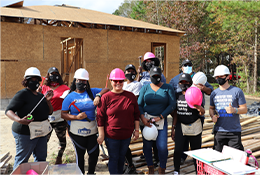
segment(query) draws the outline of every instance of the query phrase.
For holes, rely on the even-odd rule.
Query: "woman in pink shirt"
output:
[[[117,68],[112,70],[110,74],[110,78],[113,89],[102,96],[101,101],[97,109],[97,116],[96,116],[98,127],[99,136],[97,140],[100,145],[105,140],[109,155],[109,161],[108,166],[110,174],[123,174],[123,169],[124,165],[125,155],[130,143],[131,137],[133,134],[135,141],[139,136],[139,118],[140,114],[136,98],[134,94],[130,92],[123,90],[123,84],[125,77],[124,73],[121,69]]]

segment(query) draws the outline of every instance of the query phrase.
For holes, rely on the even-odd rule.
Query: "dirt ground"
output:
[[[13,121],[11,121],[8,117],[4,115],[4,111],[0,111],[0,154],[3,154],[9,151],[12,156],[11,160],[9,162],[12,166],[14,162],[14,157],[16,153],[15,146],[15,142],[13,137],[11,128]],[[58,151],[59,143],[56,135],[54,131],[48,144],[48,153],[47,160],[50,164],[54,164]],[[73,145],[69,137],[67,135],[67,146],[63,156],[63,163],[74,163],[75,161],[75,153]],[[100,155],[99,160],[96,169],[96,174],[109,174],[106,164],[101,161],[101,157]],[[206,104],[207,104],[205,107],[206,111],[206,115],[208,113],[209,105],[209,96],[206,96]],[[259,99],[253,99],[247,98],[247,103],[248,105],[254,102],[255,101],[260,101]],[[86,164],[85,169],[87,174],[87,164],[88,156],[86,152],[85,158]],[[32,155],[29,161],[29,162],[33,162],[33,158]],[[169,124],[171,124],[171,120],[168,120]],[[101,155],[101,151],[100,149],[100,153]]]

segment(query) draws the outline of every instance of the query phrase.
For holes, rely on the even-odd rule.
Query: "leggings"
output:
[[[97,136],[96,134],[84,137],[83,136],[79,136],[74,134],[69,131],[69,135],[73,143],[76,154],[76,161],[82,173],[85,174],[85,170],[84,168],[85,164],[85,160],[84,157],[87,149],[87,151],[89,156],[88,161],[88,174],[94,174],[96,165],[98,160],[99,152],[99,147],[97,141]]]
[[[181,158],[183,152],[183,148],[186,141],[188,141],[190,144],[191,150],[201,149],[201,133],[196,136],[183,136],[182,130],[181,127],[181,123],[179,122],[177,122],[175,130],[175,142],[174,159],[174,165],[175,171],[180,172],[180,168]],[[197,166],[196,161],[197,160],[193,159],[196,172],[197,174]]]
[[[65,120],[60,122],[55,123],[51,123],[52,128],[53,128],[51,132],[47,135],[47,142],[48,142],[51,136],[53,129],[54,129],[59,140],[59,144],[60,146],[58,154],[59,157],[63,157],[62,156],[66,147],[66,133],[67,123]]]

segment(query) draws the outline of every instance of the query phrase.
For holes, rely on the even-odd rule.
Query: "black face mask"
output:
[[[153,77],[150,77],[152,83],[156,85],[160,83],[161,79],[161,77],[157,76]]]
[[[57,75],[50,75],[49,78],[52,82],[58,82],[59,78],[59,76]]]
[[[145,64],[148,71],[149,70],[150,72],[150,69],[155,65],[153,63],[149,62]]]
[[[180,87],[182,91],[185,91],[192,85],[188,84],[179,84],[179,88]]]
[[[136,77],[136,75],[131,73],[129,74],[125,74],[125,76],[128,80],[133,81]]]
[[[80,90],[81,91],[86,89],[87,85],[88,84],[80,83],[76,83],[76,89]]]
[[[216,79],[217,83],[220,85],[224,85],[225,84],[227,80],[226,79],[227,77],[223,78],[220,78]]]
[[[29,80],[28,84],[28,88],[32,90],[33,91],[34,91],[38,88],[40,84],[39,81],[36,80],[36,81]]]

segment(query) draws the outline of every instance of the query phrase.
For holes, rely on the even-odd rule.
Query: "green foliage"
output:
[[[130,16],[132,12],[132,8],[135,7],[136,2],[134,1],[129,0],[125,0],[123,4],[122,2],[120,7],[119,5],[119,8],[113,13],[111,14],[121,16],[123,17],[127,17],[129,18],[132,16]]]

